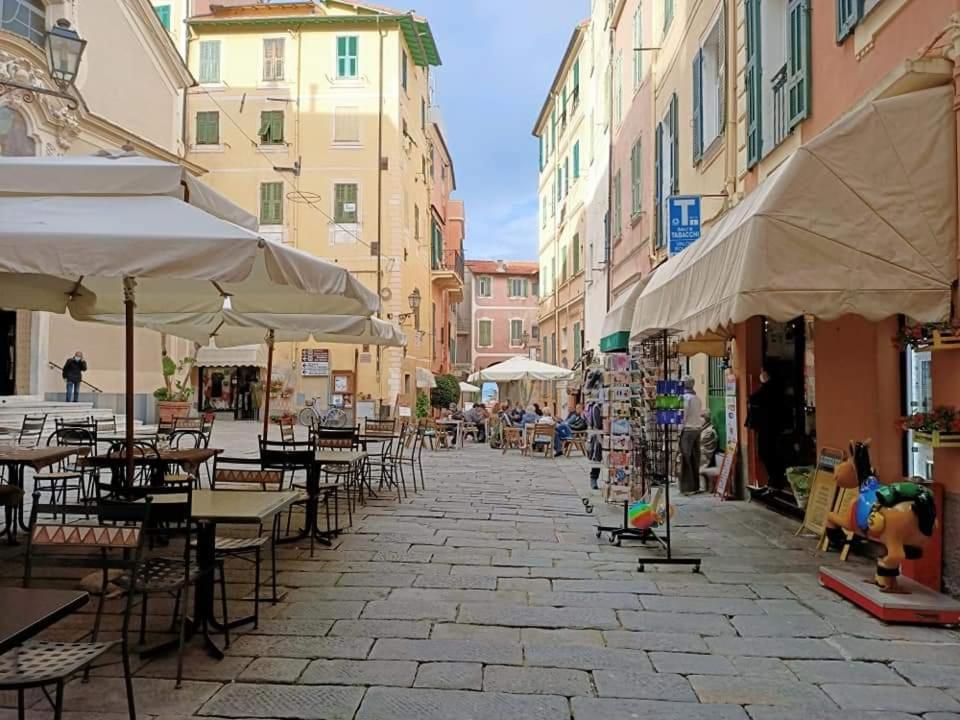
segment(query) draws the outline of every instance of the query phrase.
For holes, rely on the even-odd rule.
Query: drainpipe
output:
[[[382,300],[381,295],[383,284],[382,261],[382,207],[383,161],[384,81],[383,77],[384,69],[384,39],[381,27],[381,16],[377,15],[377,29],[379,41],[378,78],[378,119],[377,166],[377,274],[378,318],[382,318]],[[378,380],[379,394],[382,402],[383,388],[381,369],[382,363],[382,346],[377,345],[376,358],[376,371]]]
[[[614,131],[614,84],[613,79],[615,47],[615,32],[611,23],[608,33],[610,54],[608,60],[608,65],[610,69],[610,81],[608,103],[608,159],[607,218],[604,241],[604,253],[609,247],[609,255],[605,257],[605,277],[606,281],[605,296],[605,311],[609,312],[611,305],[613,265],[612,226],[613,222],[612,211],[614,206],[613,189],[615,136]]]

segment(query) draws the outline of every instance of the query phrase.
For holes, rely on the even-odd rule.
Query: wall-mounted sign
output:
[[[669,238],[669,252],[672,257],[700,238],[701,234],[701,196],[670,196],[668,200]]]
[[[328,349],[303,349],[301,352],[301,375],[307,377],[326,376],[330,375],[330,358]]]

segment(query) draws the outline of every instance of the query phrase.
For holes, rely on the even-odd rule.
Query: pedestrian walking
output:
[[[82,374],[87,371],[87,364],[81,351],[77,350],[73,356],[66,360],[63,366],[62,374],[66,387],[66,402],[79,402],[79,390],[82,379]]]
[[[690,375],[684,378],[683,413],[683,424],[680,437],[681,469],[679,485],[682,494],[692,494],[698,492],[700,488],[700,440],[703,406],[695,391],[695,381]]]
[[[760,375],[760,387],[748,397],[748,411],[745,426],[756,433],[758,455],[765,469],[768,479],[767,489],[782,489],[786,483],[785,470],[777,448],[777,439],[781,430],[780,415],[780,406],[777,395],[777,390],[768,372],[765,368]]]

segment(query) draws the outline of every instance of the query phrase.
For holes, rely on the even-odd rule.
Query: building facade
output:
[[[470,363],[472,371],[480,370],[519,354],[542,360],[539,354],[541,331],[538,323],[539,307],[539,264],[535,262],[470,260],[465,263],[468,271],[473,340],[472,357]]]
[[[538,248],[540,268],[540,297],[539,320],[541,357],[545,362],[570,368],[578,362],[583,351],[585,267],[584,243],[587,236],[587,215],[585,208],[588,200],[586,150],[589,144],[591,112],[587,105],[589,95],[586,89],[590,59],[590,21],[584,21],[574,30],[532,132],[539,142],[539,187],[540,223]]]
[[[457,322],[457,306],[464,298],[464,261],[463,248],[465,233],[464,201],[452,199],[450,194],[457,189],[453,161],[445,140],[439,113],[435,108],[431,122],[430,169],[431,204],[430,209],[431,285],[433,302],[431,328],[433,373],[451,373],[454,369],[458,341]]]
[[[406,349],[382,349],[370,346],[289,344],[278,346],[276,365],[294,391],[297,405],[312,397],[325,407],[331,398],[330,373],[353,372],[356,395],[386,407],[414,405],[417,369],[433,367],[434,278],[432,264],[435,196],[442,207],[444,193],[433,193],[432,173],[442,172],[432,140],[430,69],[440,62],[427,20],[363,3],[303,0],[265,5],[257,2],[195,3],[189,22],[188,63],[199,84],[188,93],[189,157],[207,166],[209,184],[261,218],[261,235],[344,265],[382,297],[382,316],[400,323],[409,337]],[[303,376],[300,361],[304,351],[329,350],[329,375]],[[447,202],[446,215],[438,219],[456,228],[458,211]]]
[[[0,156],[88,155],[99,151],[119,152],[123,147],[144,155],[175,162],[182,161],[182,91],[194,82],[147,0],[106,0],[85,4],[66,0],[0,0],[0,80],[56,90],[48,75],[44,44],[46,31],[59,19],[66,19],[87,43],[74,87],[77,103],[0,86]],[[122,329],[92,324],[78,324],[67,316],[20,311],[0,313],[0,395],[26,394],[62,398],[65,391],[58,366],[78,349],[85,353],[89,367],[81,398],[119,408],[124,385]],[[161,384],[159,334],[138,329],[135,342],[137,403],[142,415],[152,403],[151,391]],[[171,352],[187,352],[186,344],[172,343]],[[188,168],[199,175],[203,168],[187,163]]]

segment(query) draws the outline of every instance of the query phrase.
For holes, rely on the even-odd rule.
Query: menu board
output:
[[[738,418],[738,409],[737,386],[736,375],[732,372],[726,373],[725,388],[725,413],[726,445],[728,450],[736,446],[738,442],[738,431],[739,427]]]
[[[330,357],[328,349],[303,349],[301,352],[301,372],[303,376],[328,376],[330,373]]]
[[[835,468],[843,459],[842,451],[823,447],[819,455],[815,475],[812,484],[803,522],[797,534],[806,529],[819,536],[825,531],[827,515],[833,508],[837,488],[835,474]]]

